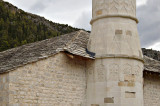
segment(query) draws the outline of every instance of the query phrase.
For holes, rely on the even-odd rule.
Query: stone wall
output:
[[[158,74],[144,73],[144,106],[160,106],[160,76]]]
[[[8,84],[9,80],[8,77],[8,73],[4,73],[6,74],[0,74],[0,106],[7,106],[8,104],[8,94],[9,82]]]
[[[88,61],[87,64],[87,106],[143,106],[143,80],[142,76],[143,64],[141,61],[138,61],[133,59],[113,58],[109,58],[105,59],[97,59],[94,61]]]
[[[56,55],[47,59],[39,61],[35,63],[29,64],[23,67],[21,67],[9,73],[9,78],[10,76],[9,83],[10,86],[9,91],[9,100],[10,106],[24,106],[22,105],[29,106],[85,106],[86,94],[86,86],[85,65],[85,60],[81,59],[80,57],[78,58],[72,58],[63,53],[60,53]]]

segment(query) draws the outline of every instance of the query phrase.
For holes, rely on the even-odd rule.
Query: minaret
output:
[[[87,64],[87,106],[143,106],[143,57],[140,45],[139,34],[138,36],[137,25],[138,21],[136,17],[136,0],[92,0],[93,5],[91,25],[92,25],[92,29],[88,45],[88,51],[95,53],[95,60],[89,61]]]

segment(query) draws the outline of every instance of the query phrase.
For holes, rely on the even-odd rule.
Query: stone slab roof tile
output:
[[[94,57],[95,53],[90,52],[87,50],[87,46],[90,34],[87,32],[81,30],[79,31],[57,37],[41,41],[34,43],[29,44],[19,47],[15,48],[2,52],[0,52],[0,73],[8,72],[9,71],[13,70],[18,67],[27,64],[38,61],[38,60],[43,59],[56,54],[60,52],[61,51],[65,51],[75,55],[81,56],[87,58],[94,59]],[[148,71],[159,73],[160,73],[160,61],[157,61],[146,56],[144,56],[145,66],[145,70]]]
[[[81,33],[77,34],[77,36],[73,37],[73,38],[70,43],[69,41],[65,48],[65,50],[69,52],[70,53],[84,57],[88,58],[92,58],[94,57],[90,56],[91,55],[87,53],[86,50],[89,38],[89,36],[90,34],[86,32]]]
[[[85,39],[88,39],[89,33],[86,32],[81,30],[82,31],[79,31],[53,38],[37,42],[29,44],[15,48],[2,52],[0,52],[0,73],[2,73],[10,71],[20,66],[37,61],[41,59],[43,59],[53,55],[61,51],[65,51],[65,49],[64,49],[68,44],[68,42],[72,49],[72,45],[74,41],[76,47],[72,50],[67,50],[66,48],[66,51],[71,51],[71,53],[79,55],[83,56],[87,55],[88,56],[86,52],[83,50],[83,55],[80,54],[82,53],[77,53],[73,51],[76,50],[84,49],[80,47],[86,47],[86,43],[83,42],[83,40],[88,41]],[[76,42],[74,38],[75,38],[83,43]],[[82,39],[77,39],[80,37],[78,36],[82,36],[79,38],[84,38]]]

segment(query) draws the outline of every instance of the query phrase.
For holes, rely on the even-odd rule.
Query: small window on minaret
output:
[[[132,32],[129,30],[127,30],[126,33],[126,35],[128,35],[132,36]]]
[[[115,33],[115,35],[122,35],[123,33],[123,31],[121,30],[116,30]]]

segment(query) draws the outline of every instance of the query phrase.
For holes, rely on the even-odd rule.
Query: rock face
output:
[[[160,61],[160,52],[155,50],[142,48],[143,54],[147,56],[156,60]]]
[[[91,21],[92,27],[91,35],[89,41],[88,46],[88,50],[95,53],[95,61],[89,61],[87,65],[88,70],[87,87],[87,106],[143,106],[143,81],[142,77],[143,69],[143,55],[141,50],[139,38],[137,29],[136,8],[136,0],[93,0],[93,17]]]

